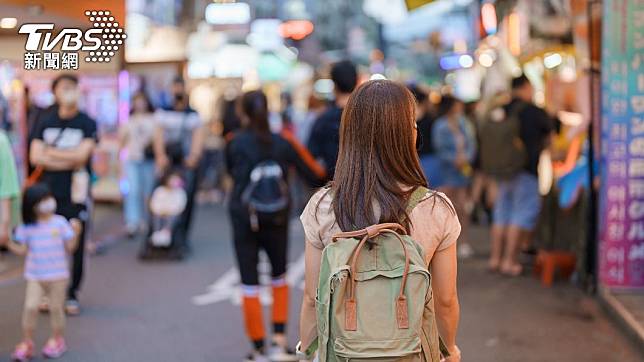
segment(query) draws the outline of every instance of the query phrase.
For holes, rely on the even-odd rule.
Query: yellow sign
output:
[[[411,11],[418,8],[430,3],[434,1],[435,0],[405,0],[405,1],[408,11]]]

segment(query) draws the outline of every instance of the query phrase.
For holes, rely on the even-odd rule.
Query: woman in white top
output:
[[[132,110],[129,120],[120,129],[119,136],[121,149],[126,151],[125,171],[128,185],[124,205],[124,211],[127,231],[131,237],[145,225],[146,206],[154,183],[154,156],[151,146],[155,128],[154,110],[147,96],[143,92],[139,92],[132,98]]]

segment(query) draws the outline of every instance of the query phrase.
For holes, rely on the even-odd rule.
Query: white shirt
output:
[[[127,149],[127,159],[133,161],[141,161],[144,157],[144,151],[147,146],[151,144],[154,132],[155,122],[154,114],[150,113],[144,114],[136,114],[132,115],[126,124],[122,127],[121,131],[126,138],[125,148]]]
[[[186,191],[179,187],[175,188],[164,186],[158,186],[153,193],[150,202],[150,208],[153,214],[157,216],[177,216],[184,210],[187,202]]]

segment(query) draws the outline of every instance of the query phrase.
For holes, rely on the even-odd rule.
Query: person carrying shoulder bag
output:
[[[62,74],[53,81],[52,88],[57,104],[56,111],[50,114],[40,122],[34,134],[34,138],[31,142],[29,155],[31,163],[35,169],[27,183],[38,181],[47,184],[51,190],[58,206],[56,212],[69,220],[76,218],[81,220],[82,229],[80,233],[79,244],[73,255],[72,270],[65,309],[68,314],[80,314],[80,306],[76,295],[80,288],[84,269],[84,246],[88,216],[88,206],[91,202],[89,173],[91,156],[98,140],[96,122],[78,109],[80,94],[77,77],[70,74]],[[43,302],[42,309],[46,309],[47,305]]]

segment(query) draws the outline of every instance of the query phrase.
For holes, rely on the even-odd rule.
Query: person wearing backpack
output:
[[[489,269],[511,276],[519,276],[522,272],[522,267],[518,261],[518,253],[521,240],[527,238],[535,228],[541,206],[541,197],[539,193],[537,173],[540,154],[546,146],[553,127],[551,119],[543,110],[532,103],[534,90],[527,77],[523,75],[512,80],[512,100],[502,108],[493,108],[480,130],[481,148],[481,167],[485,173],[497,179],[498,189],[493,211],[493,224],[491,230],[491,253],[489,261]]]
[[[392,361],[439,361],[442,355],[447,362],[460,361],[460,352],[456,344],[456,334],[459,321],[459,306],[456,283],[457,265],[456,241],[461,229],[454,207],[444,194],[429,190],[416,152],[415,101],[412,94],[402,85],[386,80],[372,80],[361,85],[352,94],[342,115],[339,156],[333,182],[313,195],[301,216],[305,234],[305,287],[300,320],[300,341],[297,350],[302,359],[311,359],[317,350],[319,361],[383,360]]]
[[[294,167],[309,183],[319,183],[326,176],[324,170],[302,146],[295,143],[294,137],[286,138],[270,132],[267,98],[262,91],[250,91],[241,97],[238,105],[242,118],[242,129],[235,133],[226,148],[226,165],[234,184],[229,206],[237,263],[241,274],[242,292],[242,305],[246,331],[254,348],[245,361],[296,361],[295,355],[287,349],[286,326],[288,314],[288,287],[285,280],[287,259],[290,200],[288,192],[287,175],[289,168]],[[271,345],[266,349],[261,305],[259,295],[260,290],[258,268],[260,247],[268,256],[271,266],[273,301],[273,332]]]

